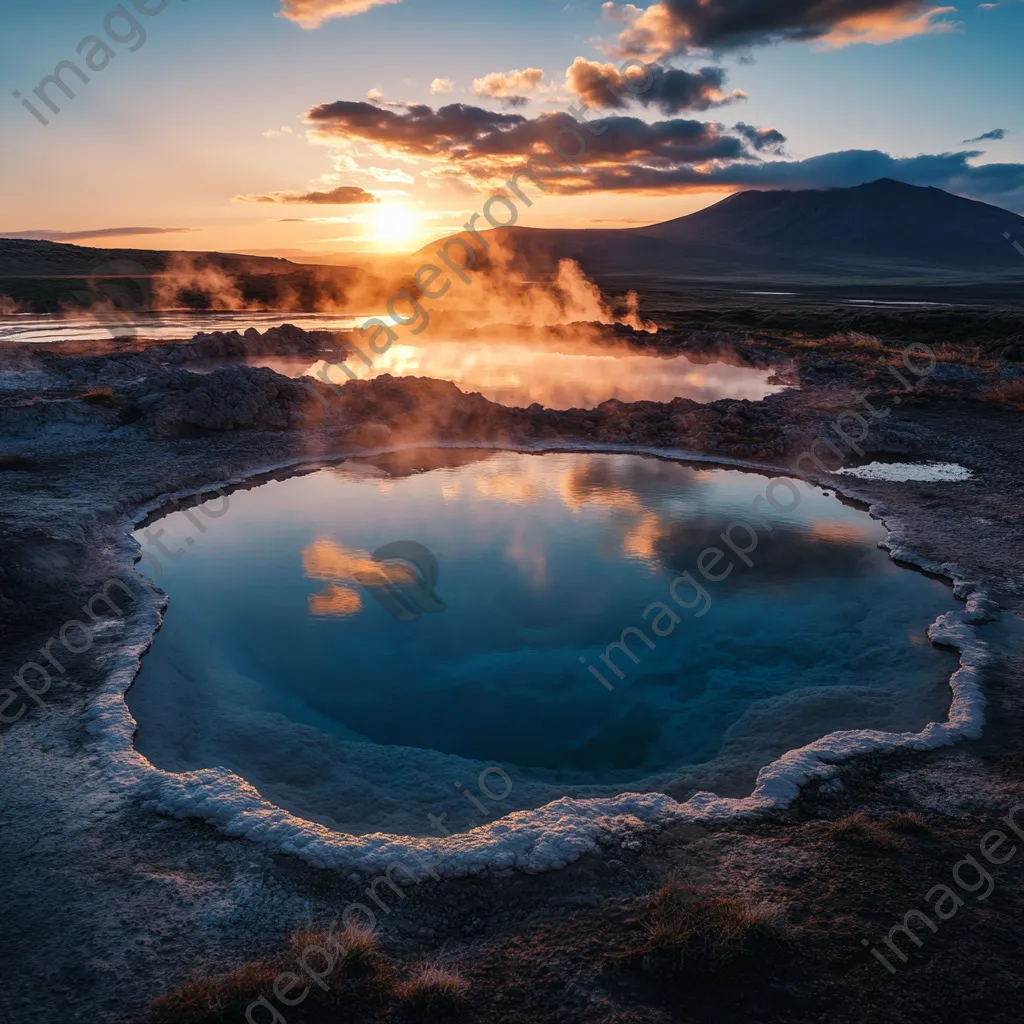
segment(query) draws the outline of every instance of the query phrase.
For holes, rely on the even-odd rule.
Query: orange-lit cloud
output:
[[[732,125],[678,117],[654,122],[617,114],[583,120],[566,113],[545,112],[533,117],[457,103],[435,109],[423,104],[397,104],[386,108],[360,101],[338,101],[311,108],[305,115],[311,141],[339,148],[361,143],[384,156],[420,164],[419,175],[424,182],[448,182],[480,192],[501,192],[515,173],[531,194],[580,195],[611,192],[657,195],[738,191],[742,189],[813,189],[850,187],[886,178],[922,186],[932,186],[981,199],[1001,198],[1024,189],[1024,164],[975,165],[970,162],[981,154],[970,150],[898,158],[877,150],[850,150],[826,153],[800,160],[764,159],[765,154],[780,155],[786,139],[778,130],[739,123]],[[537,185],[525,177],[528,161]]]
[[[541,87],[544,74],[543,69],[533,68],[522,70],[515,70],[491,73],[481,78],[474,80],[473,89],[475,95],[503,99],[515,98],[537,92]]]
[[[515,69],[505,72],[495,72],[474,80],[473,85],[474,94],[480,97],[496,99],[508,107],[521,107],[527,104],[531,96],[540,93],[550,93],[553,88],[544,86],[543,81],[544,71],[537,68],[529,68],[522,70]]]
[[[567,113],[544,113],[534,118],[457,103],[435,109],[421,104],[386,109],[360,101],[339,101],[312,108],[306,115],[314,140],[337,145],[361,142],[388,156],[423,161],[432,165],[422,173],[425,178],[448,178],[476,188],[499,188],[534,154],[551,156],[551,141],[564,136],[577,137],[587,146],[574,169],[554,157],[550,174],[542,169],[541,174],[555,193],[632,189],[628,180],[617,185],[612,178],[632,163],[659,170],[726,160],[749,159],[752,155],[748,139],[715,123],[679,119],[650,123],[631,117],[611,117],[601,122],[609,128],[598,137],[580,135],[580,122]],[[565,145],[572,153],[572,141]]]
[[[693,72],[651,64],[645,68],[630,64],[624,73],[612,63],[604,64],[578,57],[566,71],[566,87],[589,109],[624,109],[634,103],[646,106],[658,106],[667,116],[689,110],[702,111],[746,98],[746,94],[740,90],[724,92],[726,73],[722,68],[706,67]]]
[[[833,30],[821,39],[825,46],[837,48],[856,43],[886,44],[913,36],[953,31],[956,27],[955,23],[945,20],[945,16],[955,13],[956,7],[932,7],[916,3],[908,3],[895,10],[877,12],[849,18],[836,25]]]
[[[377,6],[401,2],[401,0],[281,0],[280,16],[295,22],[305,29],[315,29],[329,20],[362,14]]]
[[[816,41],[827,47],[840,47],[855,43],[885,44],[908,37],[952,30],[956,25],[946,17],[956,11],[952,6],[939,7],[921,0],[663,0],[643,9],[631,4],[604,3],[605,17],[625,23],[612,50],[617,56],[648,60],[668,57],[700,49],[744,48],[787,41],[803,42]]]
[[[287,191],[262,194],[237,195],[233,198],[235,202],[290,204],[334,205],[355,205],[379,203],[380,199],[373,194],[359,187],[353,186],[340,186],[328,191],[316,191],[301,193]]]

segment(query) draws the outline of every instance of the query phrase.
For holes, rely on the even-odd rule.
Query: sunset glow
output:
[[[1024,174],[1024,130],[1018,128],[1019,59],[1011,43],[1024,29],[1024,3],[957,7],[904,0],[797,4],[733,5],[725,2],[568,5],[557,12],[536,0],[508,10],[450,0],[282,0],[275,14],[235,2],[199,26],[188,4],[169,2],[160,14],[114,25],[112,37],[84,7],[57,0],[55,14],[76,14],[62,50],[49,20],[21,12],[6,26],[5,194],[18,196],[0,230],[102,247],[239,251],[308,263],[376,253],[409,252],[450,235],[499,191],[532,154],[554,162],[557,172],[518,209],[522,227],[636,227],[687,215],[741,189],[846,187],[888,177],[1017,209]],[[201,76],[182,78],[175,54],[186,52],[197,67],[216,67],[224,81],[245,81],[252,63],[269,60],[293,70],[284,80],[251,82],[238,96],[225,89],[210,103]],[[555,135],[571,157],[581,120],[594,127],[575,166],[566,166],[550,145]],[[117,58],[104,63],[82,40],[100,39]],[[650,83],[628,59],[659,62]],[[138,171],[125,181],[104,168],[130,163]],[[67,58],[62,80],[70,94],[47,77]],[[139,149],[158,124],[160,145]],[[222,46],[230,38],[246,38],[244,52]],[[72,168],[61,161],[69,145],[77,153]],[[615,120],[614,132],[595,127],[603,119]]]
[[[406,207],[386,201],[374,210],[371,223],[371,231],[374,239],[382,248],[400,250],[409,243],[417,229],[417,219],[415,213]]]

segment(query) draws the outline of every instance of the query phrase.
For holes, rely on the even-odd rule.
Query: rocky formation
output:
[[[189,341],[124,346],[111,343],[97,343],[85,353],[78,351],[83,345],[72,345],[69,352],[60,343],[50,346],[0,345],[0,372],[6,377],[13,374],[34,374],[30,390],[35,394],[47,389],[78,388],[94,385],[124,384],[156,374],[166,367],[225,360],[242,360],[264,356],[302,356],[312,361],[325,354],[338,361],[347,355],[346,342],[351,336],[349,332],[309,331],[286,324],[261,332],[253,328],[244,331],[198,333]]]
[[[190,342],[159,346],[155,351],[161,361],[171,364],[185,363],[190,361],[235,358],[240,359],[264,355],[302,355],[314,358],[326,351],[338,352],[339,357],[344,350],[344,342],[351,336],[351,332],[307,331],[290,324],[272,328],[262,333],[251,327],[242,334],[237,331],[202,333],[196,334]]]

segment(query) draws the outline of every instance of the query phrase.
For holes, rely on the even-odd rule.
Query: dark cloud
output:
[[[328,141],[369,143],[402,155],[433,160],[478,180],[522,164],[533,154],[550,153],[553,143],[572,154],[582,138],[584,146],[577,163],[587,166],[641,159],[658,167],[715,160],[736,160],[749,155],[744,140],[724,131],[721,125],[693,120],[675,119],[652,123],[628,116],[611,116],[590,122],[591,132],[567,113],[544,113],[532,119],[520,114],[499,113],[463,104],[450,105],[437,109],[411,104],[401,113],[364,103],[344,101],[315,107],[306,114],[315,136]]]
[[[449,104],[435,110],[425,105],[405,105],[396,109],[384,108],[362,101],[338,101],[314,107],[307,112],[306,119],[320,138],[347,141],[366,141],[402,151],[407,155],[427,157],[460,151],[468,152],[476,143],[485,144],[507,136],[528,121],[523,115],[498,113],[463,103]]]
[[[755,150],[777,153],[781,153],[787,140],[783,134],[774,128],[759,128],[740,122],[733,126],[733,131],[746,139]]]
[[[814,189],[860,185],[882,178],[889,178],[915,185],[938,187],[951,192],[994,202],[1016,209],[1024,203],[1024,164],[970,166],[969,160],[980,155],[974,151],[896,158],[879,151],[849,150],[793,161],[733,162],[708,169],[688,167],[655,168],[633,164],[595,173],[588,184],[592,191],[621,191],[658,192],[715,190],[730,191],[744,188],[773,189]]]
[[[578,57],[566,71],[566,87],[589,109],[621,110],[633,103],[658,107],[667,117],[688,110],[702,111],[747,97],[740,89],[727,94],[724,89],[727,72],[721,67],[705,67],[693,72],[654,64],[628,67],[624,76],[614,64],[603,64]]]
[[[114,227],[70,232],[39,230],[31,231],[5,232],[1,237],[21,239],[66,242],[124,236],[160,235],[178,233],[190,233],[200,230],[192,228],[128,227]]]
[[[854,42],[885,43],[910,36],[951,29],[952,24],[943,18],[954,9],[916,0],[664,0],[641,11],[630,5],[604,4],[606,14],[627,24],[618,39],[618,51],[622,55],[659,58],[698,48],[722,50],[783,42],[821,40],[839,46]]]
[[[986,141],[999,141],[1004,139],[1008,133],[1008,129],[998,128],[982,134],[974,138],[963,140],[963,144],[971,144]]]
[[[288,192],[235,196],[235,201],[254,203],[283,204],[344,205],[358,205],[381,202],[377,196],[359,187],[353,186],[340,186],[329,191],[316,191],[304,193]]]
[[[449,178],[481,191],[497,191],[534,156],[545,160],[537,170],[549,195],[624,192],[663,194],[704,191],[733,191],[745,188],[806,189],[853,186],[884,178],[938,188],[1016,208],[1024,201],[1024,164],[971,165],[981,151],[971,150],[903,158],[872,150],[852,150],[824,154],[801,160],[764,159],[779,154],[787,139],[776,128],[761,128],[741,122],[730,129],[720,123],[678,118],[650,122],[617,113],[583,122],[561,111],[531,117],[456,104],[434,109],[421,105],[386,110],[363,102],[341,102],[315,107],[306,114],[314,135],[327,142],[365,143],[395,155],[424,161],[424,178]]]

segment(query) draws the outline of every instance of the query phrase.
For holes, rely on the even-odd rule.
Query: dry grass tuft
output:
[[[853,813],[844,818],[829,824],[826,830],[826,837],[831,841],[852,843],[885,851],[905,851],[909,849],[906,840],[893,832],[893,827],[899,827],[893,817],[887,821],[876,820],[862,810]],[[919,827],[928,828],[921,819]],[[901,817],[911,819],[916,816],[906,815]],[[908,831],[905,821],[903,831]]]
[[[865,351],[883,351],[884,346],[880,339],[873,335],[851,330],[833,333],[823,340],[825,344],[837,344],[850,349]]]
[[[885,819],[885,824],[897,831],[924,837],[935,835],[921,815],[915,812],[898,812]]]
[[[735,960],[748,957],[782,939],[783,933],[779,908],[763,903],[750,903],[737,899],[707,896],[697,893],[678,879],[671,879],[651,901],[647,924],[647,941],[630,953],[642,956],[646,964],[667,962],[675,969],[716,971]]]
[[[113,391],[109,388],[94,388],[81,396],[81,400],[90,405],[109,408],[113,408],[117,406],[117,401]]]
[[[211,1024],[242,1016],[248,1004],[271,991],[281,965],[272,960],[259,960],[245,964],[236,970],[219,978],[197,978],[157,998],[153,1004],[150,1019],[156,1024]]]
[[[421,1013],[442,1010],[453,1010],[464,1002],[469,990],[469,983],[455,972],[439,967],[423,967],[412,978],[396,985],[394,990],[396,998],[408,1009]]]
[[[983,392],[982,397],[983,402],[1003,405],[1018,411],[1024,411],[1024,381],[1013,381],[992,387]]]
[[[340,959],[346,963],[359,966],[363,968],[370,968],[376,964],[379,954],[379,943],[377,935],[373,931],[351,924],[333,938],[340,953]]]

